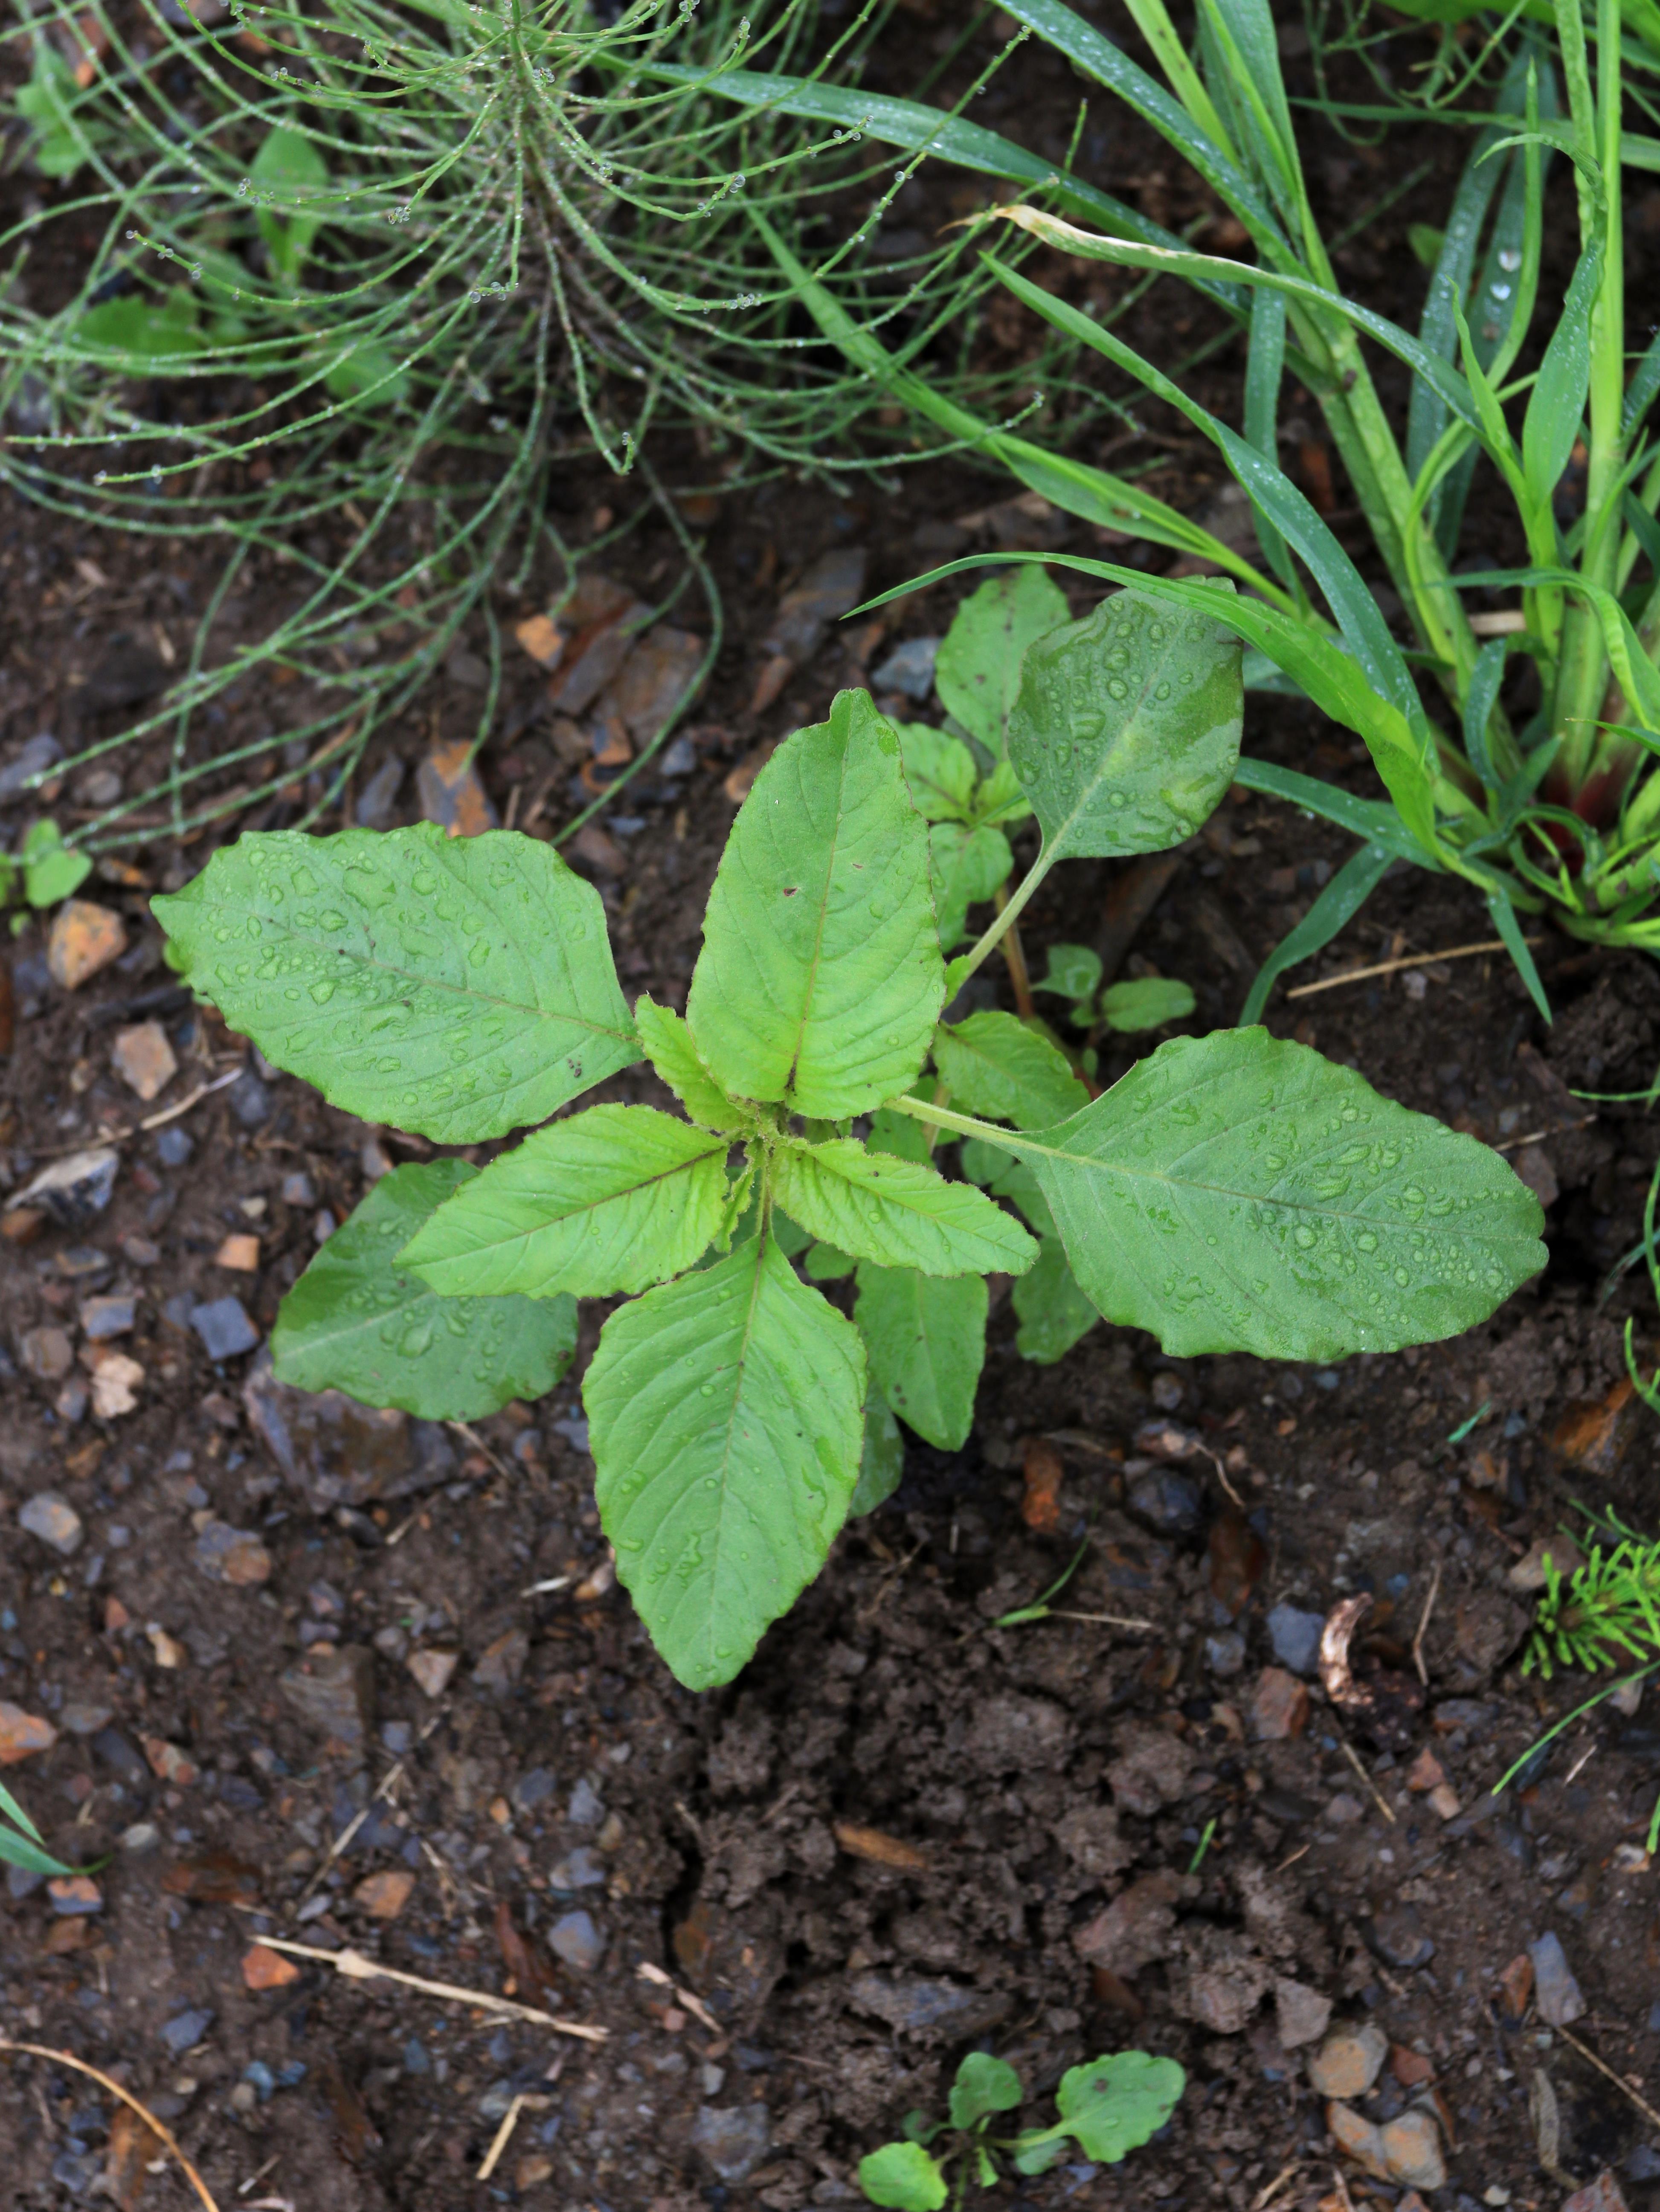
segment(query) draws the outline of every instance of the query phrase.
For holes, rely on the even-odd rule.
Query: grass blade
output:
[[[1495,638],[1482,647],[1475,662],[1463,707],[1463,732],[1466,753],[1486,789],[1499,792],[1504,781],[1493,763],[1487,742],[1487,726],[1504,675],[1506,655],[1505,641]]]
[[[1326,885],[1300,922],[1284,938],[1256,974],[1238,1018],[1238,1026],[1247,1027],[1259,1021],[1273,987],[1286,970],[1325,948],[1356,914],[1399,855],[1382,845],[1368,842],[1353,854]]]
[[[1241,756],[1234,780],[1247,789],[1284,800],[1389,850],[1392,855],[1423,864],[1424,856],[1414,840],[1407,835],[1393,808],[1382,802],[1367,799],[1300,772],[1247,756]]]

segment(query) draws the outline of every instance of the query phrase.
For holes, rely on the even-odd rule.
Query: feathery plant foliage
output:
[[[1549,1011],[1518,915],[1548,908],[1579,937],[1660,950],[1660,460],[1649,419],[1660,380],[1660,337],[1629,362],[1621,236],[1621,163],[1660,161],[1660,144],[1623,131],[1626,56],[1615,0],[1597,0],[1589,42],[1578,0],[1555,0],[1554,41],[1524,26],[1456,189],[1416,332],[1343,295],[1314,217],[1268,0],[1200,0],[1196,33],[1184,45],[1161,0],[1129,0],[1164,84],[1059,0],[1010,0],[1009,13],[1152,125],[1239,221],[1256,251],[1254,263],[1196,252],[1126,210],[1080,224],[1025,204],[991,215],[1065,253],[1182,279],[1235,322],[1247,345],[1243,419],[1236,430],[1106,329],[1006,265],[1000,278],[1026,307],[1174,408],[1213,445],[1249,498],[1257,542],[1254,558],[1118,479],[976,419],[857,330],[775,233],[769,242],[824,331],[907,403],[1071,512],[1208,562],[1242,586],[1223,617],[1251,650],[1247,680],[1301,691],[1366,743],[1389,801],[1361,800],[1303,773],[1243,759],[1239,780],[1349,828],[1363,842],[1256,980],[1243,1018],[1255,1019],[1279,974],[1331,941],[1397,857],[1464,878],[1480,892],[1541,1012]],[[1347,552],[1277,461],[1278,409],[1288,372],[1316,398],[1413,635],[1397,641]],[[1460,568],[1462,518],[1474,470],[1493,471],[1515,507],[1527,564],[1500,571]],[[1579,227],[1578,255],[1565,298],[1553,311],[1541,282],[1548,172],[1562,157],[1571,164]],[[1395,434],[1361,342],[1376,343],[1412,372],[1406,437]],[[1188,605],[1198,585],[1073,558],[1065,565]],[[1481,587],[1514,595],[1501,621],[1467,612],[1462,594]],[[1543,341],[1536,368],[1517,370],[1523,348]]]
[[[1611,1540],[1611,1549],[1597,1540],[1580,1564],[1566,1575],[1548,1555],[1544,1562],[1546,1575],[1523,1671],[1540,1671],[1548,1680],[1558,1666],[1597,1671],[1633,1660],[1645,1664],[1660,1656],[1660,1542],[1643,1538],[1608,1509],[1599,1515],[1576,1501],[1591,1531]]]
[[[295,0],[293,4],[52,0],[28,16],[33,73],[20,100],[29,155],[52,187],[0,240],[13,279],[0,294],[0,475],[30,497],[76,517],[163,538],[207,538],[228,557],[188,661],[160,707],[55,773],[117,744],[172,736],[167,803],[175,835],[222,811],[204,781],[240,768],[264,797],[295,773],[265,755],[302,738],[333,799],[375,726],[410,703],[471,611],[483,608],[493,671],[479,739],[494,715],[499,649],[488,592],[558,538],[547,509],[550,473],[588,451],[627,476],[654,426],[694,426],[716,475],[790,465],[853,469],[909,456],[911,441],[857,428],[884,394],[799,329],[748,209],[787,233],[853,320],[911,349],[965,329],[963,310],[987,281],[970,252],[883,258],[874,233],[914,167],[861,143],[858,83],[892,0],[822,22],[816,0],[760,0],[749,18],[733,0],[629,0],[617,9],[574,0]],[[309,720],[216,754],[203,710],[258,671],[300,678]],[[716,97],[713,88],[757,59],[848,94],[849,120],[827,124]],[[207,631],[226,598],[256,579],[269,556],[291,586],[264,635],[210,657]],[[98,851],[154,823],[155,790],[131,793],[75,838]],[[76,266],[69,297],[37,292],[31,262],[66,244]],[[672,503],[659,497],[701,586],[714,591]]]

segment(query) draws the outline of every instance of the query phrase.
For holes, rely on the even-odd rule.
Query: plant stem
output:
[[[1023,1146],[1014,1132],[906,1094],[884,1102],[889,1109],[903,1113],[933,1127],[959,1136],[977,1137],[1018,1156],[1031,1146]]]
[[[1018,927],[1011,926],[1002,939],[1001,949],[1008,970],[1018,1013],[1023,1020],[1030,1018],[1035,1012],[1028,970]],[[1000,884],[993,895],[995,909],[1000,915],[1008,903],[1008,895],[1006,885]]]
[[[1042,852],[1011,898],[1000,889],[998,896],[1003,900],[989,926],[963,960],[966,964],[950,963],[957,970],[958,988],[982,964],[1013,927],[1017,919],[1049,872],[1049,861]],[[1029,986],[1026,1002],[1022,1008],[1023,1014],[1031,1012]],[[1019,985],[1016,982],[1017,1000],[1019,995]],[[1021,966],[1024,972],[1024,958],[1021,955]],[[1015,971],[1011,963],[1012,976]]]

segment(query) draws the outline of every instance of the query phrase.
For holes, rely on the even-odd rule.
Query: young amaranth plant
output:
[[[969,2052],[960,2063],[949,2097],[948,2122],[929,2124],[920,2111],[906,2115],[904,2139],[888,2143],[860,2160],[859,2181],[868,2201],[895,2212],[939,2212],[950,2200],[961,2206],[971,2177],[984,2189],[1001,2179],[999,2152],[1023,2178],[1043,2173],[1065,2155],[1069,2142],[1094,2164],[1116,2164],[1149,2140],[1167,2123],[1185,2087],[1185,2072],[1174,2059],[1133,2050],[1103,2057],[1067,2069],[1055,2090],[1058,2121],[1005,2138],[989,2134],[997,2116],[1017,2110],[1026,2098],[1020,2075],[1010,2063],[984,2052]],[[928,2148],[948,2130],[954,2139],[942,2154]],[[957,2166],[954,2190],[947,2187],[951,2165]]]
[[[1149,123],[1244,229],[1254,261],[1204,253],[1120,205],[1091,215],[1080,180],[1059,176],[1050,194],[1090,227],[1034,205],[1002,206],[988,216],[1069,256],[1178,279],[1235,324],[1247,351],[1241,422],[1230,427],[1096,319],[1008,268],[1004,285],[1044,322],[1099,354],[1210,440],[1247,497],[1256,546],[1229,545],[1138,487],[974,416],[845,315],[775,233],[769,246],[823,331],[885,388],[1074,514],[1213,564],[1243,587],[1222,617],[1251,648],[1247,680],[1300,691],[1365,742],[1389,798],[1383,805],[1278,763],[1242,760],[1239,781],[1339,823],[1362,842],[1256,978],[1242,1018],[1255,1020],[1279,974],[1332,941],[1398,858],[1463,878],[1478,891],[1541,1012],[1550,1011],[1519,917],[1548,908],[1573,935],[1660,951],[1660,459],[1650,416],[1660,384],[1660,337],[1629,364],[1620,198],[1621,162],[1660,162],[1660,141],[1622,131],[1624,72],[1640,60],[1621,40],[1618,0],[1595,0],[1589,44],[1581,0],[1555,0],[1554,41],[1526,25],[1456,186],[1415,332],[1343,295],[1314,216],[1268,0],[1201,0],[1193,38],[1184,42],[1161,0],[1131,0],[1130,10],[1165,83],[1060,0],[1012,0],[1007,13]],[[1398,642],[1353,560],[1278,462],[1279,410],[1288,370],[1316,401],[1412,635]],[[1540,315],[1547,176],[1557,153],[1572,162],[1579,230],[1578,260],[1554,320]],[[1476,467],[1492,471],[1527,550],[1523,566],[1471,565],[1462,527]],[[1403,438],[1383,409],[1362,343],[1368,339],[1406,366],[1412,396]],[[1188,605],[1194,582],[1069,559],[1062,563]],[[927,110],[869,125],[904,145],[928,141]],[[1466,611],[1471,591],[1505,592],[1505,609]],[[1523,348],[1539,343],[1538,367],[1517,374]]]
[[[670,1669],[696,1689],[730,1680],[821,1565],[844,1518],[890,1492],[899,1474],[891,1411],[920,1426],[913,1384],[934,1354],[977,1367],[990,1271],[1024,1276],[1041,1247],[993,1196],[939,1171],[928,1146],[965,1138],[1019,1172],[1083,1299],[1106,1319],[1150,1329],[1174,1356],[1228,1350],[1316,1360],[1444,1338],[1483,1317],[1543,1262],[1539,1204],[1497,1153],[1377,1095],[1356,1073],[1256,1029],[1170,1041],[1092,1102],[1053,1045],[1006,1013],[942,1022],[941,1012],[1059,860],[1155,851],[1192,834],[1219,800],[1236,769],[1242,702],[1237,647],[1209,611],[1225,586],[1196,613],[1125,592],[1027,647],[1007,752],[1043,835],[1040,856],[973,949],[946,965],[938,939],[926,824],[909,794],[897,734],[862,691],[839,694],[827,721],[794,732],[766,764],[735,822],[711,891],[685,1014],[620,994],[598,894],[542,843],[511,832],[448,842],[430,824],[389,833],[246,835],[178,895],[154,901],[174,963],[234,1028],[345,1110],[459,1146],[547,1124],[481,1170],[452,1158],[395,1170],[324,1247],[283,1304],[271,1347],[280,1376],[419,1413],[468,1416],[547,1389],[572,1356],[575,1298],[618,1297],[582,1384],[601,1519],[639,1613]],[[549,1121],[572,1098],[646,1058],[686,1113],[611,1103]],[[789,1249],[810,1238],[857,1265],[853,1320],[795,1272]]]

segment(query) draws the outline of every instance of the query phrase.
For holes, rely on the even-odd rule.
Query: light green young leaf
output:
[[[1021,1357],[1035,1364],[1049,1364],[1059,1360],[1098,1323],[1099,1316],[1077,1283],[1058,1235],[1041,1237],[1037,1261],[1013,1286],[1012,1301],[1018,1322],[1015,1346]]]
[[[185,286],[173,286],[160,295],[147,292],[130,292],[93,307],[77,319],[73,330],[77,344],[94,349],[132,356],[138,364],[200,352],[205,342],[197,324],[197,300]]]
[[[390,404],[407,397],[412,385],[409,374],[398,367],[397,357],[388,347],[368,339],[354,342],[330,357],[322,379],[325,387],[335,398],[352,402],[371,394],[376,401]]]
[[[1037,564],[1024,565],[986,582],[962,604],[939,649],[934,674],[938,696],[952,718],[1000,763],[1005,757],[1009,721],[1020,684],[1024,656],[1031,643],[1067,620],[1069,610],[1064,595]]]
[[[977,790],[973,811],[978,821],[987,825],[1018,823],[1029,817],[1032,811],[1021,789],[1018,778],[1012,762],[1006,758],[1000,762]]]
[[[964,741],[927,725],[896,724],[906,778],[913,804],[928,822],[967,821],[979,779],[973,755]]]
[[[920,2143],[893,2141],[860,2160],[858,2179],[868,2202],[879,2207],[891,2208],[891,2212],[938,2212],[947,2204],[947,2185],[940,2165]]]
[[[1016,1206],[1042,1244],[1058,1240],[1058,1234],[1049,1207],[1030,1167],[982,1139],[965,1138],[959,1150],[959,1160],[964,1176]]]
[[[968,1183],[949,1182],[930,1166],[869,1151],[854,1138],[812,1146],[786,1139],[772,1153],[774,1187],[779,1204],[819,1239],[858,1259],[887,1267],[915,1267],[930,1275],[950,1276],[1000,1270],[1023,1273],[1037,1257],[1036,1244],[1009,1215]]]
[[[273,270],[289,284],[297,282],[323,216],[298,211],[328,189],[329,168],[321,151],[306,134],[288,125],[277,125],[268,133],[254,157],[250,172],[258,194],[275,198],[281,204],[280,210],[258,204],[255,218]]]
[[[1013,2067],[986,2052],[971,2051],[961,2061],[949,2096],[950,2124],[964,2131],[991,2114],[1016,2110],[1023,2100],[1024,2090],[1020,2077]]]
[[[958,1109],[985,1119],[1010,1121],[1021,1127],[1042,1127],[1076,1112],[1088,1103],[1089,1094],[1057,1047],[1009,1012],[985,1009],[955,1024],[940,1024],[934,1037],[934,1060],[941,1080]]]
[[[693,1121],[706,1128],[735,1134],[751,1126],[753,1117],[729,1099],[698,1056],[686,1022],[670,1009],[660,1006],[647,994],[641,995],[634,1009],[634,1022],[654,1071],[675,1095]]]
[[[975,1395],[983,1360],[988,1293],[982,1276],[943,1278],[925,1275],[912,1267],[883,1268],[865,1261],[860,1265],[854,1316],[868,1352],[872,1374],[895,1412],[925,1440],[944,1449],[960,1449],[971,1427]]]
[[[71,178],[86,157],[88,148],[69,112],[77,91],[71,66],[43,39],[35,45],[32,76],[13,94],[16,112],[40,134],[28,149],[35,167],[44,177],[55,179]]]
[[[897,1158],[927,1164],[931,1157],[927,1130],[911,1115],[882,1107],[871,1118],[867,1146],[872,1152],[887,1154]],[[935,1088],[931,1079],[923,1079],[914,1088],[913,1096],[931,1099]]]
[[[1535,378],[1524,417],[1522,442],[1523,475],[1531,500],[1541,508],[1548,501],[1566,465],[1579,433],[1590,374],[1590,320],[1602,278],[1602,252],[1600,240],[1594,239],[1580,258]]]
[[[864,1435],[859,1480],[848,1510],[848,1519],[858,1517],[875,1510],[897,1491],[903,1474],[903,1443],[897,1419],[873,1379],[868,1382],[864,1412]]]
[[[39,911],[71,896],[91,872],[92,860],[85,852],[65,846],[57,823],[48,818],[34,822],[25,837],[21,854],[27,903]]]
[[[1240,645],[1218,619],[1174,609],[1143,591],[1124,591],[1110,596],[1082,621],[1052,631],[1027,649],[1021,687],[1009,725],[1009,754],[1043,832],[1045,864],[1068,857],[1121,856],[1167,848],[1198,830],[1225,793],[1237,760],[1243,716]]]
[[[1173,978],[1146,977],[1128,980],[1113,985],[1102,995],[1101,1010],[1108,1026],[1117,1032],[1135,1033],[1155,1029],[1192,1015],[1195,1006],[1195,994],[1186,983]]]
[[[964,937],[968,908],[992,897],[1013,872],[1013,855],[1006,838],[1000,830],[982,826],[971,830],[957,822],[935,822],[929,833],[931,883],[941,951],[950,951]]]
[[[854,1257],[824,1242],[816,1240],[802,1256],[803,1270],[808,1279],[816,1283],[842,1279],[854,1273],[857,1263]]]
[[[1100,981],[1103,970],[1100,957],[1092,948],[1079,945],[1056,944],[1049,947],[1047,972],[1042,981],[1033,983],[1033,989],[1059,995],[1073,1000],[1090,1000]]]
[[[783,1103],[802,1115],[835,1121],[866,1111],[903,1090],[921,1068],[945,991],[928,876],[927,830],[906,792],[897,734],[863,692],[844,691],[835,699],[829,721],[794,732],[763,769],[726,844],[711,894],[686,1016],[700,1054],[733,1096]]]
[[[1183,2092],[1186,2076],[1180,2064],[1167,2057],[1131,2049],[1069,2069],[1056,2090],[1056,2108],[1085,2157],[1103,2165],[1120,2162],[1130,2150],[1141,2147],[1167,2123]]]
[[[331,1103],[367,1119],[456,1145],[481,1140],[544,1120],[562,1103],[640,1058],[640,1044],[616,978],[599,893],[538,841],[506,831],[451,840],[432,824],[385,833],[356,830],[322,839],[293,832],[247,835],[219,853],[182,892],[151,902],[185,980],[278,1066],[314,1084]]]
[[[1173,1357],[1243,1349],[1263,1358],[1327,1359],[1442,1340],[1483,1318],[1545,1263],[1538,1202],[1500,1157],[1473,1139],[1380,1097],[1355,1072],[1256,1028],[1166,1042],[1070,1121],[1012,1143],[1047,1197],[1079,1284],[1107,1320],[1149,1329]]]
[[[552,1389],[569,1367],[576,1344],[577,1308],[570,1297],[547,1303],[514,1297],[456,1297],[439,1296],[409,1271],[399,1254],[447,1200],[482,1179],[477,1170],[460,1159],[443,1159],[397,1169],[380,1180],[345,1223],[326,1241],[283,1303],[271,1344],[278,1379],[308,1391],[337,1389],[367,1405],[397,1408],[424,1419],[477,1419],[516,1398],[532,1401]]]
[[[488,1166],[427,1223],[401,1255],[401,1261],[445,1297],[593,1297],[635,1292],[690,1268],[720,1232],[727,1214],[728,1139],[647,1107],[605,1103],[544,1127]]]
[[[845,1517],[860,1473],[866,1364],[859,1333],[817,1291],[802,1284],[771,1235],[747,1241],[714,1267],[652,1290],[609,1317],[583,1386],[602,1523],[617,1553],[617,1569],[660,1656],[684,1686],[702,1690],[731,1680],[749,1659],[763,1633],[818,1571]]]

